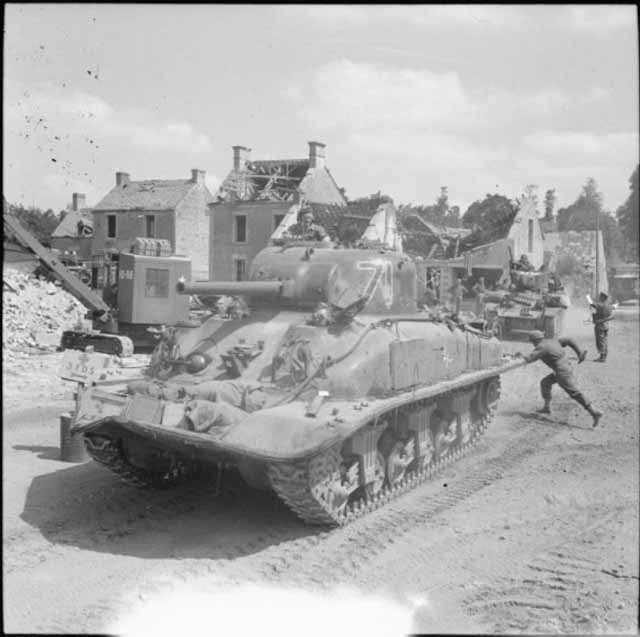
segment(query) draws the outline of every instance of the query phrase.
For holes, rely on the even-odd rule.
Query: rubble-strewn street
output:
[[[578,368],[579,384],[606,412],[601,427],[592,430],[590,417],[556,387],[551,417],[532,415],[539,404],[538,383],[547,370],[540,362],[504,375],[498,415],[477,447],[465,458],[442,471],[435,479],[384,508],[344,528],[328,531],[303,525],[274,497],[236,485],[235,496],[214,497],[214,485],[206,483],[170,491],[152,492],[133,489],[96,463],[72,464],[59,461],[58,413],[70,409],[73,386],[54,377],[63,354],[49,353],[4,363],[4,629],[10,632],[106,632],[128,616],[135,604],[154,601],[154,596],[191,586],[207,596],[246,582],[276,587],[291,585],[304,590],[329,591],[342,584],[403,603],[412,614],[413,630],[425,632],[638,633],[638,320],[615,321],[610,332],[610,362],[603,366],[591,362],[594,352],[591,328],[582,324],[587,311],[572,310],[572,332],[590,351],[589,360]],[[509,350],[528,352],[528,344],[508,343]],[[316,617],[313,623],[334,622],[331,617]],[[332,634],[340,635],[340,626],[331,625]]]

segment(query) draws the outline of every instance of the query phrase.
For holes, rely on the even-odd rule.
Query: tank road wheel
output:
[[[436,457],[436,449],[433,432],[429,429],[426,433],[426,436],[421,448],[422,455],[419,459],[419,467],[424,470],[429,467],[434,461]]]
[[[402,481],[406,474],[408,468],[414,460],[414,440],[406,442],[400,440],[395,442],[386,456],[386,475],[389,486],[394,487]]]
[[[384,457],[381,452],[377,453],[374,474],[374,479],[365,485],[365,495],[368,500],[372,499],[382,491],[386,477],[386,465]]]

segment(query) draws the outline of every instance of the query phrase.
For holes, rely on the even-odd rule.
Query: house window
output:
[[[235,229],[234,236],[234,241],[238,243],[247,243],[247,215],[236,215],[234,218]]]
[[[234,262],[235,278],[236,281],[241,281],[246,280],[246,259],[242,258],[234,258]]]
[[[145,297],[169,297],[169,270],[165,269],[158,269],[148,268],[145,272]]]
[[[107,238],[116,238],[116,215],[107,215]]]
[[[533,247],[534,225],[534,220],[529,218],[528,223],[528,252],[531,253],[533,252]]]
[[[155,215],[146,215],[146,238],[155,238]]]
[[[274,223],[273,230],[275,231],[278,227],[284,218],[286,216],[283,214],[275,214],[274,217]]]

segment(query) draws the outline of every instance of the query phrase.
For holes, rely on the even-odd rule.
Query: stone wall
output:
[[[205,186],[201,184],[196,184],[178,205],[175,214],[175,254],[183,255],[191,259],[191,280],[207,280],[209,273],[210,234],[209,220],[207,212],[207,192]]]

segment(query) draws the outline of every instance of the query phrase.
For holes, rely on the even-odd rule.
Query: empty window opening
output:
[[[245,243],[247,240],[247,219],[246,215],[238,215],[234,217],[235,221],[235,242],[241,243]]]
[[[146,238],[155,238],[155,215],[146,215]]]
[[[107,238],[116,238],[116,215],[107,215]]]
[[[235,281],[242,281],[246,280],[246,261],[243,257],[234,259],[235,273]]]

